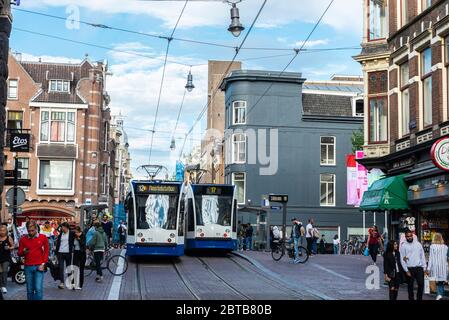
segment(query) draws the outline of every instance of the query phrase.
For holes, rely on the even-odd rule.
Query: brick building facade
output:
[[[8,102],[6,109],[6,126],[9,132],[25,130],[31,134],[31,152],[18,154],[21,179],[31,179],[31,186],[25,189],[26,201],[22,207],[23,213],[17,217],[19,221],[26,215],[34,217],[38,220],[53,218],[71,218],[77,220],[79,216],[79,207],[84,204],[102,204],[112,208],[114,201],[114,170],[110,170],[111,164],[115,165],[115,145],[109,137],[110,113],[108,105],[110,99],[105,89],[106,74],[108,66],[100,62],[92,64],[87,57],[79,64],[65,64],[41,62],[25,62],[18,56],[9,54]],[[6,145],[5,150],[5,170],[14,169],[14,156]],[[8,216],[8,207],[2,208],[2,220]],[[3,195],[2,203],[6,203]]]
[[[437,167],[432,159],[432,146],[440,139],[449,136],[448,108],[449,44],[449,1],[433,0],[364,0],[364,36],[362,44],[362,53],[354,58],[360,62],[365,73],[365,97],[366,101],[365,120],[365,159],[359,161],[369,169],[380,168],[389,177],[401,177],[405,182],[408,189],[403,196],[407,200],[408,209],[392,212],[390,218],[391,237],[397,235],[406,225],[406,217],[415,217],[415,228],[421,240],[428,242],[434,232],[441,232],[447,241],[449,237],[449,173]]]

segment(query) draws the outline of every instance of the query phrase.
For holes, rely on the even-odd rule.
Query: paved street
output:
[[[320,255],[311,257],[305,265],[293,265],[289,259],[285,258],[277,262],[272,259],[270,253],[246,251],[224,256],[206,255],[184,256],[178,259],[140,259],[130,261],[127,273],[120,277],[115,277],[105,270],[104,282],[100,284],[96,283],[94,274],[87,277],[82,291],[64,290],[59,289],[48,273],[45,278],[45,300],[106,300],[110,299],[131,300],[172,300],[176,299],[195,300],[317,300],[325,299],[338,300],[380,300],[388,298],[388,291],[382,280],[378,290],[367,290],[365,286],[366,277],[365,270],[371,260],[363,256],[346,256]],[[26,299],[26,287],[10,283],[6,299],[17,300]],[[407,300],[407,290],[405,285],[400,289],[399,300]],[[434,299],[434,295],[425,295],[426,300]],[[379,265],[383,259],[379,257]]]

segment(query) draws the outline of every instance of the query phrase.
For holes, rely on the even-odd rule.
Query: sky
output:
[[[83,60],[86,54],[92,62],[107,60],[111,74],[107,79],[107,90],[111,98],[110,108],[113,114],[122,114],[129,140],[133,170],[149,161],[151,133],[156,114],[167,43],[164,39],[75,23],[76,20],[159,36],[170,36],[186,1],[110,0],[22,0],[20,7],[13,7],[13,30],[11,35],[10,46],[13,51],[22,53],[23,60],[41,60],[47,62],[68,62],[77,63]],[[231,60],[235,49],[174,40],[170,44],[164,82],[161,93],[150,163],[164,165],[171,172],[174,168],[183,145],[185,135],[192,127],[207,102],[207,60]],[[254,27],[250,32],[243,48],[274,48],[291,49],[300,47],[329,3],[329,0],[268,0]],[[264,0],[244,0],[236,5],[240,10],[240,19],[245,29],[237,39],[227,29],[230,22],[230,5],[223,1],[189,0],[175,31],[174,38],[217,43],[233,47],[239,46]],[[334,0],[333,4],[305,46],[309,49],[318,49],[344,47],[359,47],[362,36],[362,0]],[[351,58],[361,50],[354,49],[340,51],[302,52],[286,71],[299,72],[308,80],[325,80],[335,74],[352,75],[361,75],[361,66]],[[290,60],[294,51],[242,49],[235,60],[243,62],[243,69],[282,70]],[[187,153],[201,141],[206,125],[206,117],[202,116],[187,139],[182,153]],[[186,94],[179,122],[175,133],[176,149],[172,152],[169,147],[180,108],[189,69],[192,73],[195,90]],[[40,13],[61,17],[57,19],[35,13]],[[60,38],[69,39],[78,43],[66,41]]]

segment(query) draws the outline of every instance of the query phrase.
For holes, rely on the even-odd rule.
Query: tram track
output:
[[[182,273],[180,269],[175,262],[176,261],[172,261],[172,265],[174,268],[177,274],[188,291],[196,300],[201,300],[200,296],[196,293],[195,292],[190,283]]]
[[[139,264],[136,260],[136,278],[138,291],[140,299],[138,300],[144,300],[143,298],[141,282],[140,267],[140,262]]]
[[[203,259],[199,257],[196,257],[201,263],[207,271],[208,271],[216,278],[226,287],[235,294],[245,300],[253,300],[252,298],[247,295],[236,288],[225,279],[216,272],[214,268],[213,269],[209,263],[208,263]]]

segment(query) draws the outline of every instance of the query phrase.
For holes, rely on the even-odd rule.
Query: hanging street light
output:
[[[228,29],[235,37],[239,37],[239,36],[244,29],[245,29],[240,22],[239,18],[240,18],[239,14],[239,10],[236,5],[236,3],[232,3],[231,14],[231,23]]]
[[[190,92],[196,87],[193,84],[193,77],[191,73],[191,72],[190,70],[187,78],[187,83],[185,87],[186,88],[188,92]]]
[[[175,141],[174,136],[171,141],[170,149],[172,150],[172,151],[176,149]]]

